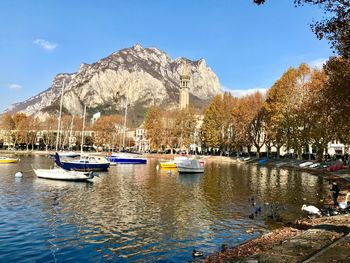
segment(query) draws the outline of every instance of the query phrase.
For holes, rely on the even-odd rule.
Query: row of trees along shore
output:
[[[34,149],[34,146],[39,144],[40,148],[49,149],[55,149],[57,137],[58,116],[50,116],[44,120],[18,112],[12,115],[6,113],[2,115],[1,120],[2,140],[0,144],[4,144],[5,140],[8,144],[15,145],[25,145],[28,151],[29,148]],[[123,117],[119,115],[111,115],[109,116],[103,116],[93,124],[89,123],[85,124],[84,141],[84,145],[92,146],[93,145],[99,146],[112,145],[117,148],[121,147],[124,129],[123,122]],[[81,116],[62,115],[59,143],[59,149],[67,149],[73,144],[75,149],[80,149],[82,132],[83,120]],[[69,141],[70,138],[75,138],[75,142]],[[129,143],[132,145],[131,138],[127,138]]]
[[[277,150],[277,156],[282,147],[294,151],[295,155],[300,158],[302,154],[309,151],[309,145],[316,151],[317,159],[321,160],[329,142],[337,139],[345,144],[350,144],[350,96],[349,92],[350,76],[350,60],[339,57],[332,57],[324,66],[324,70],[310,69],[306,64],[302,64],[297,68],[289,68],[274,84],[265,95],[259,92],[240,98],[236,98],[227,92],[216,96],[205,111],[197,142],[195,133],[196,127],[196,112],[192,109],[180,111],[174,121],[170,119],[170,112],[163,111],[158,107],[149,108],[145,123],[152,149],[158,149],[166,146],[171,148],[179,144],[179,139],[181,135],[183,145],[188,148],[191,143],[200,143],[203,149],[216,149],[220,152],[231,151],[239,152],[244,148],[250,150],[253,145],[256,149],[258,157],[263,144],[267,146],[269,151],[273,145]]]

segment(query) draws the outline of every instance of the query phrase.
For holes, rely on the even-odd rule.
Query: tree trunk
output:
[[[254,146],[256,147],[257,151],[257,158],[260,158],[260,152],[261,146],[259,145]]]
[[[281,146],[276,146],[277,152],[277,159],[281,158],[280,157],[280,150]]]
[[[325,147],[321,146],[317,148],[317,157],[316,157],[318,162],[322,162],[323,160],[323,156],[324,148]]]

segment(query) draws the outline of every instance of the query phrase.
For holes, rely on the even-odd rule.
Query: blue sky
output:
[[[0,113],[12,103],[22,101],[49,88],[55,75],[62,72],[76,72],[82,62],[92,63],[116,51],[139,43],[144,47],[157,47],[169,54],[172,58],[185,57],[194,60],[204,58],[207,63],[218,76],[224,90],[246,90],[260,88],[269,88],[289,66],[298,66],[301,62],[318,64],[333,54],[325,40],[318,41],[308,26],[313,20],[322,17],[322,10],[311,6],[295,8],[291,0],[271,0],[263,6],[256,6],[249,0],[114,0],[0,0]]]

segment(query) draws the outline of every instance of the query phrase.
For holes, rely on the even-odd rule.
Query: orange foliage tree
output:
[[[107,145],[111,148],[119,147],[122,145],[119,145],[120,141],[121,140],[117,140],[122,136],[123,130],[123,120],[122,116],[118,115],[110,115],[108,116],[103,116],[97,120],[93,127],[94,132],[95,130],[94,142],[96,145],[101,146],[107,146]]]
[[[234,128],[232,122],[231,114],[236,102],[236,100],[233,96],[228,93],[224,93],[223,96],[219,95],[215,96],[211,103],[205,111],[204,116],[203,123],[201,129],[201,139],[202,145],[206,148],[211,148],[218,149],[221,153],[225,150],[232,148],[232,143],[234,136]]]
[[[160,107],[156,106],[151,106],[148,110],[146,114],[145,123],[145,128],[147,131],[147,137],[150,141],[150,144],[151,150],[157,150],[161,148],[162,141],[164,129],[163,130],[162,117],[162,111]]]

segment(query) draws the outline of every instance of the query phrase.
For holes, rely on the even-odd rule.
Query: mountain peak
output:
[[[57,74],[53,81],[51,87],[37,95],[23,102],[13,104],[5,111],[12,113],[20,111],[30,115],[37,115],[52,111],[57,112],[63,80],[65,81],[65,89],[63,101],[63,107],[67,113],[82,115],[83,107],[85,103],[90,111],[101,111],[103,115],[118,112],[123,113],[126,97],[130,106],[130,112],[141,118],[149,106],[156,105],[166,108],[177,108],[179,99],[179,87],[182,65],[181,61],[186,60],[191,77],[189,85],[190,99],[190,104],[195,107],[200,108],[206,105],[211,98],[221,92],[218,78],[205,63],[204,59],[197,61],[192,61],[186,58],[181,58],[174,60],[166,53],[155,47],[144,48],[139,44],[135,44],[133,47],[122,49],[92,64],[82,63],[78,72],[70,74],[64,73]]]
[[[134,45],[133,48],[134,49],[137,51],[140,51],[144,48],[138,43]]]

